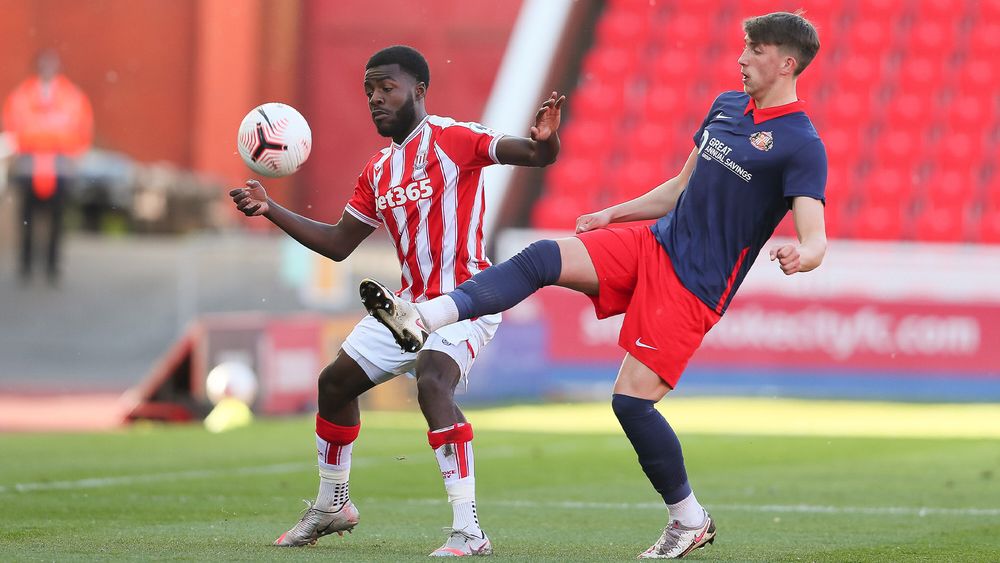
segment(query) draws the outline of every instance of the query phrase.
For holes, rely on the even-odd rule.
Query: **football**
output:
[[[275,102],[269,102],[256,107],[245,116],[239,127],[237,145],[239,154],[248,167],[258,174],[270,177],[286,176],[295,172],[307,159],[311,151],[311,130],[305,118],[294,108],[286,104]]]

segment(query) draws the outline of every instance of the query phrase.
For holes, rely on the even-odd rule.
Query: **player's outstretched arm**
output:
[[[351,254],[363,240],[373,232],[374,228],[345,212],[338,223],[333,225],[316,221],[293,212],[279,205],[268,196],[264,187],[257,180],[248,180],[245,187],[232,189],[229,193],[238,210],[248,216],[263,215],[297,241],[312,250],[335,261],[341,261]]]
[[[530,139],[516,136],[503,136],[497,144],[496,153],[499,163],[524,166],[543,167],[553,163],[556,159],[560,149],[560,143],[557,131],[561,120],[561,108],[565,100],[565,96],[561,96],[554,90],[549,97],[542,105],[536,114],[534,124],[530,130]]]
[[[808,272],[819,266],[824,258],[827,246],[827,240],[825,230],[824,206],[821,201],[808,197],[801,196],[793,198],[792,213],[799,244],[786,244],[772,248],[770,252],[770,260],[779,262],[779,266],[787,276],[799,272]]]
[[[636,198],[594,213],[583,215],[577,219],[576,232],[580,233],[604,227],[611,223],[657,219],[665,215],[674,208],[681,193],[685,188],[697,161],[697,148],[691,153],[680,173],[675,177],[670,179],[642,195]]]

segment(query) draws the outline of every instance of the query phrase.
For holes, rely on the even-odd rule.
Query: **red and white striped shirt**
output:
[[[496,144],[503,135],[475,123],[457,122],[450,118],[428,115],[401,144],[393,143],[371,158],[360,175],[346,211],[359,220],[376,228],[384,224],[393,240],[402,269],[400,297],[415,302],[423,301],[453,290],[459,284],[490,265],[485,253],[483,227],[485,198],[482,171],[484,167],[497,163]]]

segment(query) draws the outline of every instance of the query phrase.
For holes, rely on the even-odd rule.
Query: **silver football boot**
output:
[[[296,525],[281,535],[276,541],[272,545],[286,547],[294,547],[315,544],[320,537],[335,533],[341,536],[346,532],[350,533],[359,521],[359,511],[349,499],[337,511],[331,512],[320,510],[310,501],[306,501],[307,508],[304,514]]]
[[[492,555],[492,545],[485,533],[480,530],[478,535],[462,530],[447,527],[443,529],[450,534],[444,545],[428,555],[434,557],[475,556],[485,556]]]
[[[716,527],[710,515],[705,511],[705,522],[701,526],[690,528],[683,526],[676,520],[671,520],[667,525],[658,541],[646,551],[638,555],[638,558],[681,558],[693,551],[714,542]]]
[[[420,350],[427,338],[428,334],[419,313],[412,303],[398,298],[394,293],[377,281],[370,279],[364,279],[360,285],[360,295],[366,310],[382,324],[389,329],[397,343],[403,351],[414,353]]]

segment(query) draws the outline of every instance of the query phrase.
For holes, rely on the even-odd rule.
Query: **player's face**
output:
[[[743,87],[745,92],[752,97],[756,97],[768,91],[777,80],[781,72],[782,67],[786,62],[787,57],[782,54],[777,45],[768,45],[751,42],[749,37],[745,35],[745,47],[737,62],[741,67]]]
[[[398,64],[375,66],[366,71],[364,85],[365,91],[373,121],[379,134],[400,141],[406,137],[415,125],[416,109],[416,96],[423,93],[423,83],[417,83],[415,79],[400,68]]]

